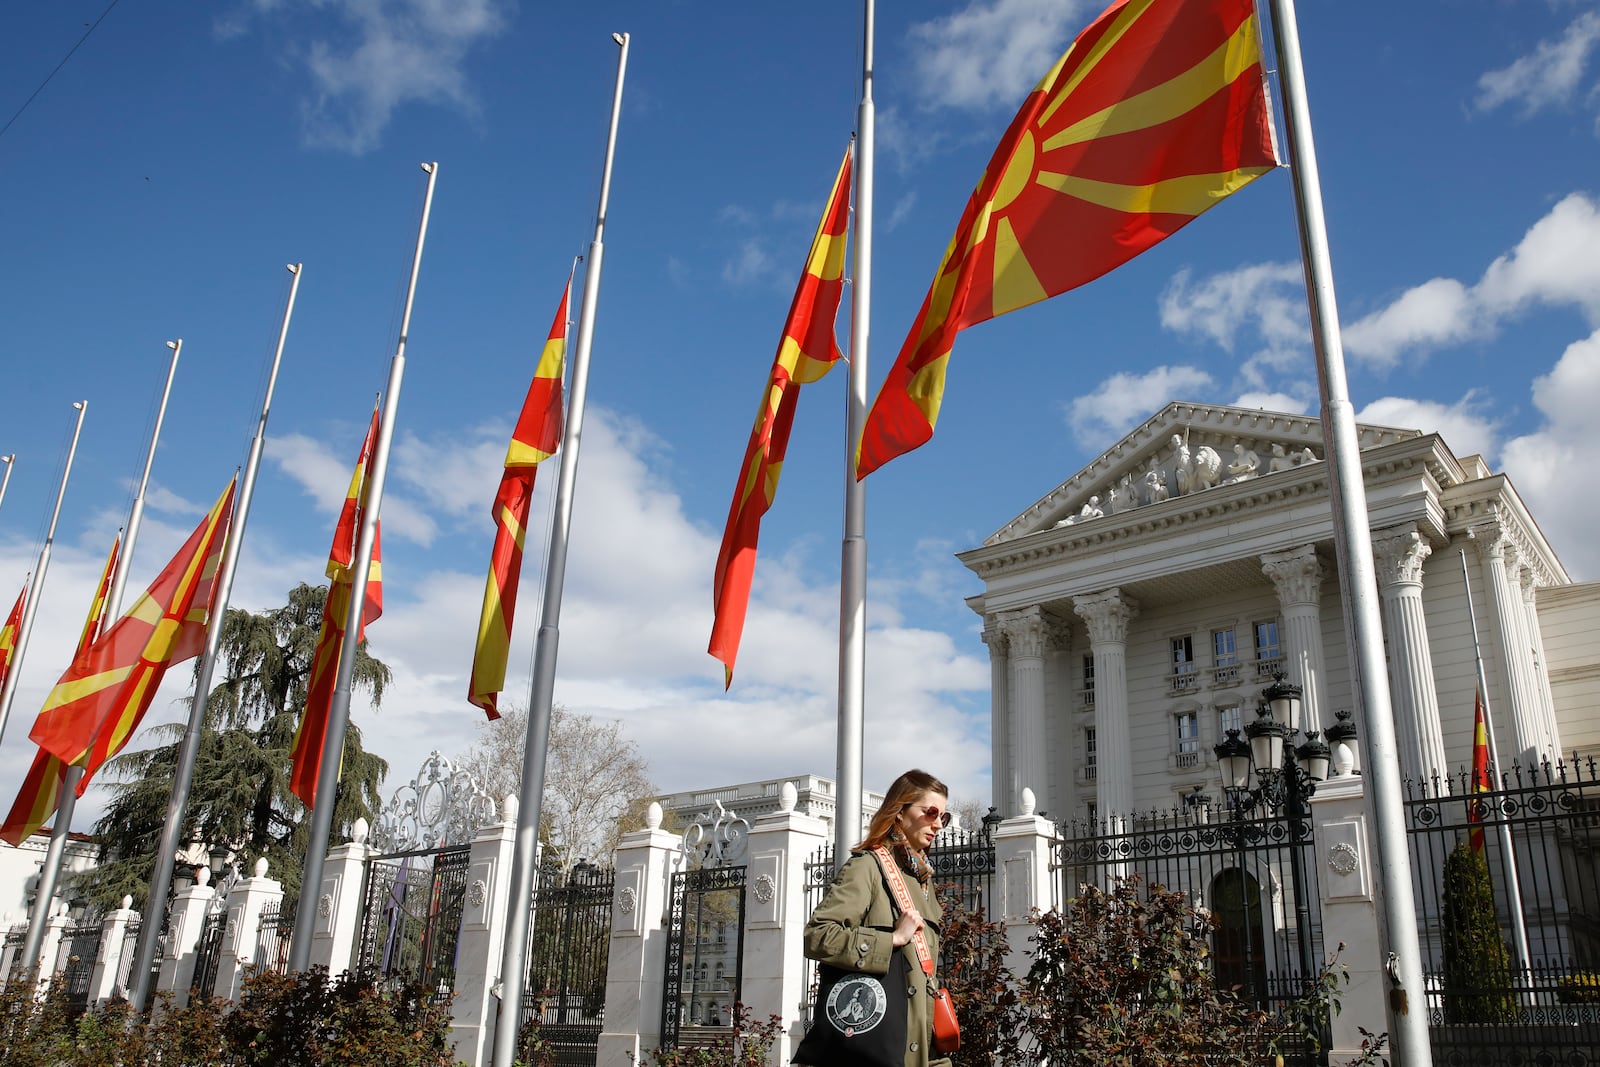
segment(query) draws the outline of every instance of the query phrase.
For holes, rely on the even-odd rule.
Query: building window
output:
[[[1198,715],[1196,711],[1189,710],[1176,713],[1173,718],[1175,734],[1175,765],[1179,768],[1193,768],[1199,765],[1200,751],[1198,729]]]
[[[1196,678],[1192,636],[1186,636],[1171,638],[1172,662],[1171,686],[1174,691],[1186,691],[1194,688]]]
[[[1213,650],[1213,677],[1215,684],[1221,686],[1235,684],[1240,678],[1240,666],[1237,648],[1235,631],[1231,628],[1214,630],[1212,634]]]
[[[1218,737],[1219,741],[1226,738],[1229,730],[1242,731],[1243,726],[1241,706],[1236,705],[1218,708]]]
[[[1279,623],[1275,620],[1255,622],[1254,627],[1254,635],[1257,670],[1258,677],[1268,677],[1281,666],[1282,654],[1279,635]]]
[[[1083,659],[1083,684],[1080,694],[1080,706],[1085,710],[1092,710],[1095,706],[1095,672],[1093,655],[1085,655]]]
[[[1086,781],[1095,781],[1097,776],[1096,730],[1091,727],[1083,730],[1084,745],[1083,776]]]
[[[1086,802],[1086,822],[1092,826],[1098,826],[1098,806],[1096,801],[1091,800]]]

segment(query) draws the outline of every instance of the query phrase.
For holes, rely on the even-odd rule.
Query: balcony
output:
[[[1283,669],[1283,659],[1281,651],[1273,650],[1263,650],[1258,653],[1255,666],[1257,679],[1272,679],[1275,673]]]
[[[1195,691],[1199,688],[1199,675],[1195,672],[1193,663],[1187,663],[1175,668],[1169,679],[1169,688],[1172,693],[1187,693]]]
[[[1192,769],[1200,766],[1200,755],[1199,750],[1193,751],[1181,751],[1174,754],[1174,768],[1179,769]]]
[[[1227,687],[1239,684],[1243,673],[1242,665],[1236,662],[1214,666],[1211,670],[1212,684],[1218,687]]]
[[[1080,711],[1087,712],[1092,712],[1095,708],[1095,689],[1092,687],[1078,691],[1078,699],[1077,706]]]
[[[1097,769],[1096,765],[1091,763],[1086,765],[1081,768],[1081,775],[1084,782],[1093,782],[1097,781]]]

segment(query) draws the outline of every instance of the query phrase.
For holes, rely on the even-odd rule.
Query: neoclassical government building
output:
[[[1173,808],[1196,789],[1218,791],[1214,745],[1249,718],[1276,670],[1305,689],[1301,729],[1325,729],[1355,703],[1321,427],[1315,417],[1174,401],[960,558],[984,585],[968,602],[982,618],[991,664],[994,803],[1008,816],[1018,812],[1023,788],[1033,791],[1037,809],[1058,820]],[[1600,583],[1574,584],[1509,479],[1475,456],[1458,457],[1437,433],[1361,424],[1359,434],[1402,772],[1418,778],[1469,764],[1476,678],[1474,621],[1503,765],[1600,748]]]

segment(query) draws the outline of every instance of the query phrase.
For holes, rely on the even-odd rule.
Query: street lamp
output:
[[[232,850],[225,844],[218,843],[208,850],[208,865],[213,876],[213,882],[219,884],[223,874],[226,869]]]

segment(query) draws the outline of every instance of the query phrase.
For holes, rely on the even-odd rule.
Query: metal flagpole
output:
[[[15,695],[39,600],[44,584],[51,553],[53,539],[87,407],[87,400],[72,403],[78,414],[60,485],[46,536],[26,599],[20,631],[15,637],[10,670],[0,691],[0,736],[3,736]]]
[[[4,477],[0,479],[0,505],[2,505],[10,479],[15,458],[15,453],[2,456],[0,456],[0,462],[4,462],[6,466]]]
[[[506,929],[502,952],[499,1008],[495,1021],[491,1067],[510,1067],[516,1056],[525,978],[528,922],[536,867],[536,835],[540,821],[559,638],[559,625],[575,480],[584,418],[588,372],[604,250],[604,236],[612,170],[630,40],[627,33],[615,33],[612,38],[620,47],[594,234],[586,258],[586,272],[569,388],[569,404],[561,447],[541,616],[534,649],[534,669],[530,684],[529,710],[508,898],[505,903]]]
[[[276,380],[301,276],[302,263],[288,266],[292,279],[256,432],[249,451],[207,623],[207,634],[202,659],[196,675],[188,722],[180,746],[165,820],[155,859],[130,977],[128,1000],[138,1009],[145,1003],[173,874],[173,864],[180,843],[178,839],[189,796],[203,728],[204,714],[261,457]]]
[[[39,875],[35,901],[21,958],[24,971],[30,970],[37,964],[51,901],[54,895],[75,808],[78,786],[84,774],[83,766],[68,765],[60,788],[51,836]],[[102,614],[106,626],[113,625],[118,618],[144,510],[145,495],[182,345],[182,339],[166,342],[172,352],[144,466],[131,509],[125,537]]]
[[[837,747],[837,783],[834,866],[842,866],[862,831],[867,546],[865,481],[855,478],[855,457],[867,412],[870,315],[875,113],[872,94],[875,20],[875,0],[864,0],[862,89],[857,118],[854,267],[845,466],[844,523],[841,556]]]
[[[1402,789],[1356,423],[1348,392],[1323,207],[1293,0],[1270,0],[1287,125],[1287,137],[1304,271],[1322,402],[1322,423],[1334,520],[1335,548],[1355,685],[1362,711],[1379,886],[1379,904],[1390,979],[1396,987],[1388,999],[1390,1032],[1398,1062],[1406,1067],[1428,1067],[1431,1063],[1425,992],[1405,823]]]
[[[311,811],[310,835],[302,873],[302,888],[295,919],[288,964],[290,970],[306,971],[321,892],[322,872],[331,832],[340,767],[349,714],[353,674],[372,556],[404,370],[407,338],[439,165],[433,162],[420,164],[428,177],[422,212],[404,304],[396,351],[392,359],[374,453],[362,494],[366,499],[351,570],[351,588],[334,689],[331,699],[315,795],[318,801]]]
[[[1517,972],[1520,977],[1527,977],[1532,962],[1522,905],[1522,898],[1509,822],[1497,818],[1497,834],[1501,847],[1501,859],[1510,904],[1511,922],[1518,955]],[[1489,694],[1481,652],[1465,551],[1461,550],[1460,557],[1474,647],[1478,693],[1482,703],[1490,761],[1497,774],[1502,766],[1499,760]]]

